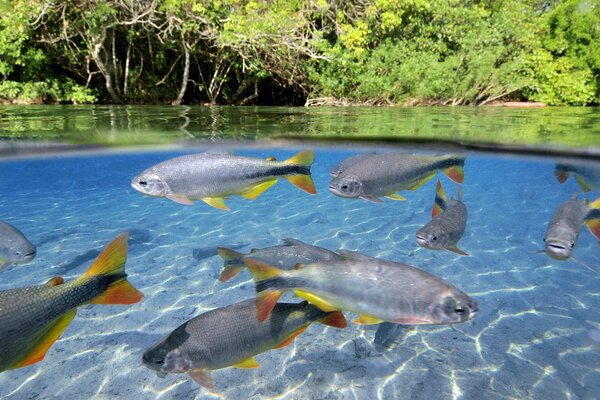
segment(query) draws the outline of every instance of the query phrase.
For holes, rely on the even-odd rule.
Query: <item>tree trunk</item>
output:
[[[170,104],[175,105],[181,105],[184,96],[186,91],[189,78],[190,62],[190,52],[186,42],[183,40],[184,54],[184,68],[181,87],[177,98]]]

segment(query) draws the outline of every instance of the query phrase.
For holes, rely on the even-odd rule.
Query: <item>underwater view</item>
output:
[[[395,129],[392,108],[367,117],[356,110],[332,111],[339,123],[320,120],[325,110],[309,111],[302,121],[290,120],[290,111],[278,114],[277,124],[261,110],[249,121],[239,117],[228,129],[229,107],[217,112],[218,129],[190,136],[171,120],[150,136],[139,138],[145,126],[129,126],[119,113],[117,128],[90,141],[52,125],[52,135],[44,137],[44,118],[51,118],[47,107],[34,134],[3,135],[0,163],[0,351],[0,399],[30,399],[596,399],[600,391],[600,161],[588,155],[600,142],[597,122],[589,123],[579,158],[572,155],[573,136],[564,144],[554,138],[552,151],[544,154],[543,129],[533,142],[540,147],[530,152],[522,136],[516,140],[520,154],[442,147],[431,141],[419,146],[385,142]],[[267,118],[270,128],[300,139],[305,125],[308,139],[321,129],[325,137],[339,136],[348,113],[353,120],[350,137],[367,121],[377,142],[270,141],[258,133]],[[487,117],[469,109],[463,115],[428,117],[425,130],[429,139],[437,126],[484,132],[482,143],[489,144],[495,134]],[[501,119],[516,132],[540,110],[505,113]],[[15,131],[16,108],[6,108],[2,125]],[[568,123],[548,124],[549,137],[557,138]],[[105,139],[121,133],[127,137],[137,148]],[[34,131],[26,120],[20,121],[24,133]],[[92,123],[79,131],[101,132]],[[33,152],[35,142],[49,146]],[[417,132],[404,134],[418,142]],[[239,137],[249,141],[221,140]]]

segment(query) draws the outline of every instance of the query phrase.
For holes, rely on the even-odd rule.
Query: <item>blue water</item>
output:
[[[430,219],[436,178],[415,191],[402,193],[408,200],[378,204],[336,197],[327,190],[330,167],[360,150],[317,149],[312,171],[318,194],[312,197],[282,180],[253,202],[235,196],[226,203],[233,210],[226,213],[199,202],[189,207],[167,200],[143,196],[130,187],[131,177],[153,164],[194,150],[71,156],[31,159],[6,159],[0,162],[0,219],[19,227],[38,248],[37,257],[30,263],[0,273],[0,290],[43,283],[57,274],[71,280],[84,272],[99,252],[115,235],[129,230],[129,255],[126,267],[130,282],[146,295],[140,303],[128,306],[88,305],[79,308],[76,318],[39,364],[0,373],[0,397],[14,399],[200,399],[211,398],[362,399],[378,398],[435,399],[590,399],[600,397],[600,277],[571,260],[557,262],[538,252],[554,209],[580,190],[572,177],[561,186],[554,177],[554,160],[548,159],[467,156],[462,197],[470,212],[466,232],[458,245],[472,256],[466,258],[447,251],[434,252],[417,246],[414,233]],[[474,320],[453,326],[421,326],[405,330],[396,347],[380,353],[371,346],[376,327],[351,324],[343,331],[315,324],[288,346],[255,357],[262,367],[253,371],[230,368],[214,371],[215,390],[204,389],[184,375],[169,375],[162,380],[140,363],[143,351],[177,326],[199,313],[254,296],[254,286],[246,270],[226,285],[217,281],[223,262],[216,254],[217,245],[242,251],[276,245],[287,236],[333,250],[344,248],[426,269],[457,286],[479,302],[480,313]],[[594,237],[583,228],[574,256],[600,270],[600,250]],[[236,154],[284,160],[300,149],[238,149]],[[458,186],[440,173],[447,196],[456,196]],[[600,196],[599,191],[579,196],[593,200]]]

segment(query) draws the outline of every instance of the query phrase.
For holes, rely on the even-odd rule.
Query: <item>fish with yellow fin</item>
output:
[[[144,352],[142,359],[144,365],[162,377],[169,373],[186,373],[200,385],[210,388],[215,387],[209,371],[233,366],[246,369],[260,367],[254,356],[269,350],[287,346],[313,322],[318,322],[338,328],[344,328],[348,325],[341,311],[325,312],[307,302],[297,303],[280,303],[275,305],[269,317],[260,324],[257,320],[257,303],[255,299],[250,299],[206,312],[186,322],[174,330],[165,338],[152,346]]]
[[[127,253],[127,234],[121,234],[104,249],[89,269],[77,279],[67,282],[60,277],[55,277],[41,285],[0,291],[0,372],[30,365],[43,360],[46,353],[75,317],[77,307],[86,304],[132,304],[142,300],[143,294],[136,290],[126,279],[127,275],[124,271]]]
[[[289,290],[325,311],[343,310],[355,312],[361,316],[353,322],[361,324],[376,324],[385,321],[408,325],[435,324],[450,324],[467,321],[477,315],[478,307],[476,301],[454,286],[433,274],[409,265],[373,258],[360,253],[342,250],[337,251],[343,256],[342,260],[299,265],[293,271],[283,271],[261,261],[248,258],[244,260],[256,282],[259,322],[267,319],[276,303],[285,291]]]
[[[555,176],[559,183],[562,184],[566,182],[571,174],[573,174],[576,181],[579,185],[583,192],[588,192],[595,189],[600,190],[600,164],[589,162],[584,163],[573,163],[569,164],[563,163],[558,163],[555,168]]]
[[[442,170],[449,178],[458,183],[462,183],[464,179],[463,167],[465,159],[457,155],[431,156],[412,155],[396,152],[390,152],[379,154],[375,154],[353,163],[339,173],[330,183],[329,188],[330,192],[337,196],[347,198],[358,198],[377,203],[383,203],[382,196],[392,200],[406,200],[396,192],[403,190],[416,190],[436,175],[438,170]]]
[[[131,184],[134,189],[146,195],[157,197],[165,197],[180,204],[193,205],[193,200],[200,199],[210,206],[226,211],[230,209],[224,202],[229,196],[238,195],[247,199],[255,199],[282,177],[309,194],[315,194],[316,190],[311,175],[311,166],[314,160],[314,151],[305,149],[289,159],[280,162],[271,157],[264,159],[221,153],[204,153],[187,155],[164,161],[149,168],[133,178]]]

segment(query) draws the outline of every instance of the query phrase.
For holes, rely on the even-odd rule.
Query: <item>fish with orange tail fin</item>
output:
[[[458,183],[462,183],[464,179],[463,165],[465,161],[464,157],[454,155],[436,156],[427,156],[413,155],[395,152],[390,152],[379,154],[375,154],[353,163],[340,172],[330,183],[329,190],[336,196],[347,198],[358,198],[377,203],[383,203],[382,196],[394,200],[406,200],[396,192],[403,190],[416,190],[436,175],[438,170],[442,170],[449,178]]]
[[[142,359],[145,366],[156,372],[158,376],[163,377],[168,373],[186,373],[200,385],[209,388],[215,386],[209,371],[233,366],[245,369],[260,367],[254,356],[272,349],[286,347],[314,321],[338,328],[345,328],[347,323],[341,311],[325,312],[306,302],[298,303],[280,303],[275,305],[269,317],[262,324],[257,321],[257,304],[255,299],[249,299],[244,301],[206,312],[182,324],[163,339],[144,352]]]
[[[29,287],[0,291],[0,372],[10,369],[24,367],[43,360],[46,353],[67,327],[75,316],[77,307],[84,304],[131,304],[139,302],[144,296],[127,281],[124,267],[127,255],[127,234],[121,234],[104,249],[89,269],[77,279],[67,282],[60,277],[54,277],[45,284]]]
[[[311,175],[311,166],[314,160],[314,151],[305,150],[286,160],[280,162],[271,157],[266,159],[238,156],[220,153],[206,153],[187,155],[164,161],[149,168],[133,178],[131,184],[134,189],[146,195],[157,197],[165,197],[180,204],[193,205],[193,200],[200,199],[210,206],[223,210],[230,210],[224,201],[230,196],[235,195],[254,200],[282,177],[309,194],[317,194]]]
[[[458,248],[457,244],[464,234],[467,220],[467,209],[465,205],[462,201],[462,193],[459,189],[458,199],[447,199],[446,195],[439,180],[436,186],[436,195],[432,212],[432,220],[423,227],[418,230],[416,234],[416,241],[422,247],[434,250],[445,249],[456,253],[462,255],[468,256],[469,254]]]
[[[583,226],[586,225],[591,233],[600,241],[600,197],[591,203],[586,200],[582,201],[578,201],[577,194],[569,200],[565,202],[557,209],[553,215],[544,238],[546,254],[553,259],[564,260],[571,258],[578,262],[591,271],[598,273],[598,271],[584,263],[573,257],[573,252]]]

